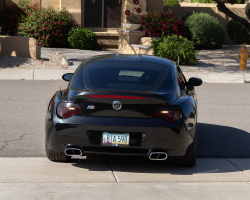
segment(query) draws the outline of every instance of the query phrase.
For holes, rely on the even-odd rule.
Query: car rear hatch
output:
[[[84,116],[85,115],[94,116],[117,117],[151,118],[158,107],[168,103],[165,99],[167,91],[167,89],[163,91],[163,95],[158,94],[157,89],[163,85],[170,67],[166,65],[153,63],[132,61],[134,62],[98,62],[86,63],[83,67],[82,76],[85,91],[72,98],[79,104]],[[173,93],[173,91],[169,91],[169,93]],[[120,104],[120,108],[116,109]],[[165,88],[168,88],[167,84]]]

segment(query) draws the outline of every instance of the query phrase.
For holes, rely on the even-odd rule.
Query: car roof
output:
[[[100,55],[89,58],[83,62],[86,64],[94,62],[143,62],[159,64],[164,65],[170,66],[173,64],[174,67],[175,63],[175,62],[171,60],[159,57],[146,55],[131,55],[113,54],[103,54],[105,55]]]

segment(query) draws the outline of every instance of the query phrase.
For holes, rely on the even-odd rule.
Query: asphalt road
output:
[[[250,157],[250,92],[250,84],[207,84],[205,83],[196,89],[199,103],[198,108],[197,143],[197,153],[198,157]],[[0,157],[41,157],[45,156],[44,145],[44,123],[45,113],[48,103],[56,90],[66,88],[68,82],[60,81],[27,81],[23,80],[17,81],[0,80]]]

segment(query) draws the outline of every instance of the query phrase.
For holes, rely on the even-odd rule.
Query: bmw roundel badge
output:
[[[114,109],[116,110],[120,110],[122,107],[122,105],[120,101],[117,100],[112,103],[114,104],[112,104]]]

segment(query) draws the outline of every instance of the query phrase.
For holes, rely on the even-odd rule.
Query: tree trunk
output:
[[[223,12],[225,14],[234,20],[238,22],[239,22],[244,25],[246,29],[250,32],[250,24],[248,20],[235,14],[226,7],[225,2],[226,4],[225,0],[215,0],[218,4],[217,6],[219,11]],[[245,8],[245,12],[248,19],[250,20],[250,4],[249,2]],[[236,0],[228,0],[229,3],[234,4],[236,3]]]

